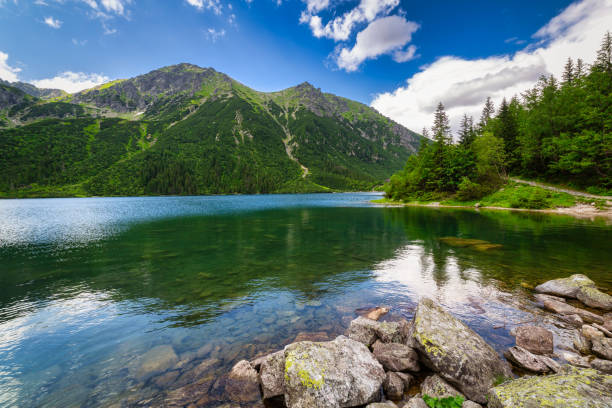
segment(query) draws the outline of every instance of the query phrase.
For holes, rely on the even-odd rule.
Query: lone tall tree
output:
[[[447,115],[445,111],[444,105],[440,102],[437,107],[436,111],[434,115],[434,122],[432,128],[433,139],[435,143],[438,143],[442,145],[446,145],[450,144],[452,139],[451,137],[449,120]]]
[[[490,120],[493,116],[495,111],[494,105],[490,97],[487,97],[481,116],[479,124],[479,127],[481,131],[486,127]]]

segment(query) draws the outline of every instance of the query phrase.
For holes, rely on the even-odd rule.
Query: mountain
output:
[[[67,94],[65,91],[58,89],[43,88],[39,88],[34,85],[28,83],[22,82],[12,82],[4,81],[0,79],[0,84],[5,85],[11,86],[20,90],[28,94],[37,98],[46,99],[56,98]]]
[[[366,105],[323,92],[307,83],[277,92],[266,93],[256,91],[211,68],[201,68],[187,63],[162,68],[134,78],[114,81],[75,94],[59,96],[50,101],[35,98],[24,93],[12,96],[16,88],[3,85],[6,89],[0,95],[0,165],[0,191],[6,196],[201,194],[294,192],[369,189],[380,183],[403,166],[409,155],[417,151],[422,137],[392,121]]]

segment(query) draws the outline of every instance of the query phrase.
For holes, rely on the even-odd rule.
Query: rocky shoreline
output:
[[[227,374],[212,378],[200,379],[169,394],[163,406],[243,408],[250,407],[327,408],[336,407],[364,407],[369,408],[486,407],[495,408],[552,406],[557,407],[612,407],[612,297],[597,289],[594,282],[583,275],[573,275],[567,278],[552,280],[536,287],[534,296],[542,308],[554,314],[575,328],[574,348],[555,355],[553,334],[545,328],[534,325],[522,325],[511,330],[517,344],[504,351],[505,360],[480,336],[429,298],[420,299],[412,321],[380,321],[389,309],[380,307],[360,311],[362,315],[351,321],[345,333],[330,341],[320,341],[315,334],[302,336],[281,350],[248,361],[241,360]],[[571,305],[567,300],[580,302],[593,310]]]

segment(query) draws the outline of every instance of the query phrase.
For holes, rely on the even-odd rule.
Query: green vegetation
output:
[[[386,197],[393,201],[413,202],[472,203],[479,202],[484,205],[524,208],[546,208],[572,205],[576,200],[567,194],[553,193],[537,188],[504,183],[508,174],[540,179],[555,183],[560,182],[593,192],[606,193],[612,189],[612,35],[607,32],[594,64],[587,69],[581,60],[574,62],[568,58],[562,82],[558,82],[553,76],[541,78],[535,88],[523,93],[522,100],[514,96],[509,103],[505,98],[496,114],[492,101],[488,98],[478,125],[474,125],[471,117],[463,116],[458,143],[453,143],[448,119],[442,102],[438,105],[431,130],[434,143],[422,145],[418,155],[410,157],[403,170],[393,175],[385,188]]]
[[[133,79],[115,81],[71,96],[77,104],[60,101],[46,102],[30,97],[15,88],[5,91],[20,95],[4,108],[8,113],[6,123],[27,124],[0,130],[0,196],[15,197],[90,195],[137,195],[325,192],[347,190],[369,190],[378,186],[407,160],[410,152],[405,143],[418,143],[419,136],[395,124],[364,105],[323,93],[306,83],[271,95],[255,91],[214,70],[182,64],[161,69]],[[348,110],[356,113],[350,122],[342,113]]]
[[[431,397],[427,395],[423,395],[423,399],[427,405],[431,408],[460,408],[465,400],[465,398],[461,396],[438,398]]]

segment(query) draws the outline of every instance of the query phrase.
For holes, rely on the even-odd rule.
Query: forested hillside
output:
[[[542,76],[535,87],[509,100],[504,99],[496,111],[491,100],[487,99],[479,122],[474,125],[472,117],[464,116],[458,138],[453,142],[448,119],[442,101],[438,106],[431,131],[434,142],[421,148],[419,154],[409,158],[403,170],[394,175],[385,187],[387,196],[395,200],[435,200],[453,195],[460,201],[476,200],[500,188],[508,174],[573,186],[597,194],[610,194],[612,186],[612,36],[608,31],[592,65],[588,65],[579,59],[575,61],[568,57],[561,80],[551,76]],[[517,206],[543,206],[540,197],[523,197]],[[429,134],[425,128],[422,133]]]
[[[371,189],[380,184],[404,163],[418,148],[421,137],[362,104],[322,92],[307,83],[275,93],[257,92],[210,68],[201,68],[187,63],[163,68],[132,79],[114,81],[76,94],[40,99],[10,85],[0,84],[0,192],[6,196],[38,196],[261,193]]]

